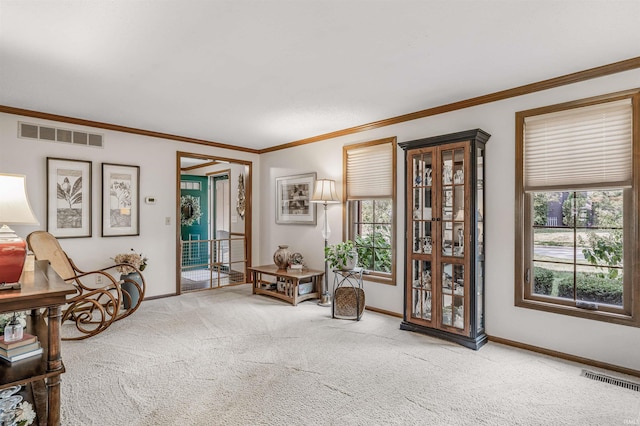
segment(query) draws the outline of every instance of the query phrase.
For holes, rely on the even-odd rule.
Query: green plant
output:
[[[576,300],[583,300],[620,306],[622,305],[623,289],[622,283],[616,279],[603,278],[597,275],[590,274],[578,273],[576,276]],[[573,299],[573,276],[567,276],[560,281],[558,287],[558,297]]]
[[[328,262],[331,269],[344,269],[348,262],[357,259],[358,254],[355,248],[354,241],[349,240],[325,247],[325,261]]]
[[[553,272],[545,268],[535,267],[534,270],[534,293],[542,295],[551,295],[553,284],[554,277]]]

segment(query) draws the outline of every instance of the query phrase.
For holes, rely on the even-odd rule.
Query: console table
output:
[[[27,401],[31,402],[37,414],[37,420],[39,425],[60,425],[60,376],[64,371],[60,348],[60,334],[61,306],[66,302],[66,296],[76,292],[73,285],[65,283],[50,266],[47,260],[35,261],[34,271],[24,271],[21,279],[22,289],[0,291],[0,313],[31,310],[31,315],[27,317],[27,325],[26,332],[37,335],[43,349],[42,355],[11,363],[7,362],[0,362],[0,389],[16,385],[27,385],[21,392]],[[46,309],[47,322],[40,312],[41,307]]]
[[[247,268],[252,273],[253,281],[253,294],[260,294],[275,297],[293,304],[294,306],[298,303],[310,299],[315,299],[320,298],[321,288],[320,283],[324,273],[323,271],[309,269],[297,270],[290,269],[286,270],[279,270],[276,265],[264,265]],[[311,288],[307,291],[301,291],[301,285],[309,285]],[[265,275],[271,277],[276,281],[266,280]]]

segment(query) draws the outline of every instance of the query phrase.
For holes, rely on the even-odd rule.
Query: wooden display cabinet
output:
[[[406,222],[404,319],[400,329],[419,332],[456,342],[472,349],[479,349],[487,340],[484,328],[484,174],[485,144],[490,135],[479,129],[401,143],[398,145],[405,151],[406,191],[405,208]]]

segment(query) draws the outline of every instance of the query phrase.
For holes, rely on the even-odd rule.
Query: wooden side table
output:
[[[0,291],[0,313],[16,311],[32,310],[27,322],[26,332],[36,335],[44,349],[42,355],[12,363],[0,361],[0,389],[16,385],[27,385],[27,400],[32,403],[37,414],[38,425],[60,425],[60,376],[65,370],[61,359],[60,340],[61,307],[66,301],[66,296],[76,292],[73,285],[65,283],[49,265],[47,260],[35,261],[34,271],[25,271],[21,277],[22,289]],[[47,322],[40,313],[41,307],[46,309]]]
[[[321,286],[321,278],[325,275],[323,271],[308,269],[304,269],[299,271],[290,269],[286,270],[279,270],[276,265],[263,265],[263,266],[248,267],[253,279],[253,294],[260,294],[275,297],[288,302],[295,306],[300,302],[310,299],[319,299],[322,291]],[[301,291],[301,285],[311,285],[310,291]],[[266,280],[264,275],[274,277],[276,281]]]

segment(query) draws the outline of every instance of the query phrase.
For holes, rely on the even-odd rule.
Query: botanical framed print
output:
[[[102,237],[121,236],[132,236],[139,235],[139,220],[140,214],[139,210],[140,200],[139,192],[140,174],[140,167],[136,166],[102,163]]]
[[[310,202],[315,185],[316,173],[312,173],[290,176],[280,177],[276,178],[276,224],[301,224],[316,225],[316,211],[315,204]]]
[[[92,236],[92,161],[75,160],[47,157],[47,231],[57,238],[76,238]]]

